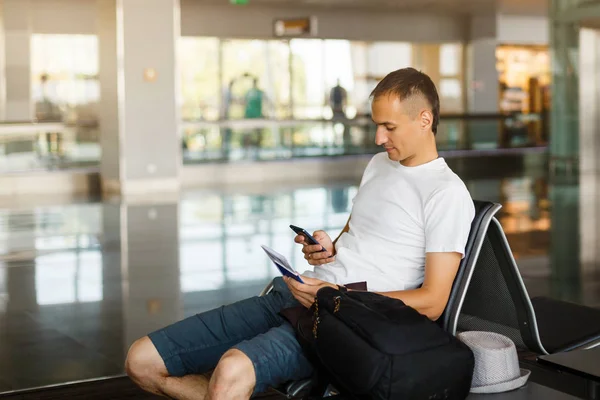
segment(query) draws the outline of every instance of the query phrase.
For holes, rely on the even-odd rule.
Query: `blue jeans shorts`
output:
[[[276,387],[288,381],[306,378],[312,374],[313,367],[304,355],[295,335],[293,327],[277,313],[282,309],[299,305],[281,278],[274,278],[273,283],[273,290],[265,296],[251,298],[190,317],[150,334],[150,338],[163,360],[170,375],[179,377],[190,374],[201,374],[214,369],[222,355],[231,348],[237,349],[245,353],[253,363],[256,379],[255,394],[266,391],[268,387]]]

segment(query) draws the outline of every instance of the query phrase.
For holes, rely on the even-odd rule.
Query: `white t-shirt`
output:
[[[442,158],[414,167],[406,167],[398,162],[390,160],[385,152],[374,156],[365,169],[358,193],[353,200],[349,232],[343,233],[336,243],[336,258],[334,262],[315,267],[314,271],[306,271],[305,275],[338,284],[366,281],[370,291],[392,291],[418,288],[424,280],[425,255],[429,252],[458,252],[464,255],[464,251],[474,213],[473,201],[464,183],[449,167]]]

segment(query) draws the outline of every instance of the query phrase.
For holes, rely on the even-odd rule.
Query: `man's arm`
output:
[[[377,293],[391,298],[400,299],[406,304],[432,320],[437,320],[441,315],[446,307],[454,279],[461,261],[461,254],[452,252],[426,253],[425,277],[423,285],[417,289]],[[313,304],[317,291],[325,286],[337,288],[337,285],[316,279],[302,276],[305,284],[301,284],[294,280],[286,277],[284,279],[296,299],[307,308]]]
[[[419,289],[407,290],[378,293],[385,296],[401,300],[407,305],[415,309],[432,320],[437,320],[442,314],[448,301],[451,290],[461,259],[461,254],[454,252],[442,252],[438,253],[426,253],[425,277],[423,284]]]

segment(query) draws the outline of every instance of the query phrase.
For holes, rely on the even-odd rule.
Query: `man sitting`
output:
[[[318,290],[323,287],[366,281],[370,290],[402,301],[433,320],[439,318],[445,307],[465,247],[474,213],[473,203],[463,182],[438,155],[435,140],[439,118],[439,98],[434,84],[428,76],[409,67],[390,73],[373,90],[372,117],[377,127],[375,142],[386,150],[374,156],[366,168],[347,224],[334,243],[324,231],[317,231],[314,236],[327,250],[319,253],[320,245],[306,245],[302,236],[296,236],[295,241],[302,244],[305,258],[316,268],[303,274],[304,285],[289,279],[275,278],[273,291],[265,296],[251,298],[185,319],[138,340],[130,348],[126,363],[127,374],[142,388],[153,393],[176,399],[247,399],[269,387],[310,376],[313,370],[296,339],[293,327],[278,314],[280,310],[300,304],[310,307]]]

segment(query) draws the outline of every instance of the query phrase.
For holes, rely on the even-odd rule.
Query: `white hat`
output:
[[[516,348],[513,342],[507,337],[496,333],[475,331],[469,331],[458,334],[457,338],[467,345],[473,351],[475,363],[470,392],[475,393],[497,393],[504,392],[516,389],[524,385],[528,379],[531,371],[520,368]]]

